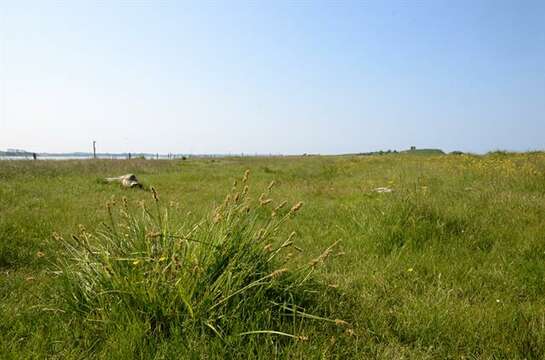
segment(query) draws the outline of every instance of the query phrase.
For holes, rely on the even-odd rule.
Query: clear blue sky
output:
[[[0,148],[21,148],[33,151],[89,151],[92,139],[97,140],[99,151],[128,151],[214,153],[339,153],[408,148],[412,146],[483,152],[496,149],[523,150],[545,149],[545,1],[431,1],[274,2],[95,1],[50,2],[0,1]]]

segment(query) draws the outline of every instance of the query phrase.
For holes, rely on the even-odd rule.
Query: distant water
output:
[[[92,156],[42,156],[38,155],[37,160],[83,160],[92,159]],[[33,160],[32,156],[0,156],[0,160]],[[114,155],[112,156],[97,156],[97,158],[102,159],[108,159],[123,160],[128,158],[124,155]],[[159,155],[159,159],[169,159],[168,156]],[[157,159],[157,156],[150,156],[145,159]],[[133,157],[134,160],[137,157]]]

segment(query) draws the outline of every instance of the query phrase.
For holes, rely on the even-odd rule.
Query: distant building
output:
[[[416,149],[416,146],[411,146],[410,150],[413,151],[417,150]]]

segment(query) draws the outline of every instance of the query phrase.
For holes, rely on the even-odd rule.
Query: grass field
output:
[[[192,159],[184,161],[117,160],[55,161],[0,161],[0,359],[87,358],[276,358],[541,359],[545,357],[545,153],[508,154],[499,152],[484,156],[405,154],[365,156]],[[126,242],[128,248],[119,250],[115,241],[125,238],[106,232],[110,243],[105,243],[102,223],[110,221],[108,205],[113,201],[134,209],[135,226],[146,220],[139,216],[143,200],[152,211],[168,209],[170,228],[187,229],[205,218],[199,239],[237,238],[240,246],[221,258],[238,264],[214,290],[216,305],[202,307],[211,291],[207,284],[197,283],[201,276],[172,275],[194,290],[187,300],[171,290],[166,264],[179,250],[159,244],[168,257],[139,256],[147,251],[145,243]],[[248,197],[256,201],[274,179],[270,202],[220,229],[213,218],[236,180],[240,181],[246,169],[250,169]],[[81,246],[95,246],[94,241],[102,241],[102,259],[116,252],[130,254],[127,265],[114,265],[123,276],[111,283],[96,265]],[[253,248],[250,229],[265,225],[272,209],[287,200],[286,220],[267,244]],[[262,252],[278,247],[293,232],[294,245],[282,257],[288,270],[250,281],[238,274],[267,274]],[[147,186],[156,188],[160,203],[156,205],[150,190],[130,190],[99,181],[102,177],[119,175],[134,172]],[[298,281],[295,268],[307,266],[337,240],[323,264],[319,264],[302,290],[292,285]],[[275,309],[271,299],[296,302],[307,315]],[[192,244],[188,259],[207,259],[206,249]],[[86,287],[65,276],[68,268],[85,274]],[[247,293],[231,290],[236,282],[258,281]],[[88,236],[88,245],[71,242],[71,235]],[[295,216],[289,216],[289,208],[300,201],[304,204]],[[87,295],[96,287],[109,295]],[[389,187],[393,192],[376,193],[378,187]],[[175,231],[158,224],[159,232]]]

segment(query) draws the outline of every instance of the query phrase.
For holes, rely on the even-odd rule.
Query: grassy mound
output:
[[[97,327],[97,331],[127,328],[128,324],[137,324],[146,336],[182,339],[188,350],[198,339],[207,338],[219,339],[226,344],[240,342],[242,337],[259,337],[265,334],[305,341],[305,322],[316,320],[330,322],[338,326],[348,326],[344,321],[314,315],[316,294],[323,288],[314,279],[313,274],[330,254],[335,244],[328,248],[317,258],[309,262],[297,261],[298,248],[294,243],[295,233],[287,234],[282,225],[294,218],[303,203],[288,206],[287,202],[275,203],[270,197],[273,184],[257,199],[253,200],[248,196],[248,171],[241,182],[236,182],[222,204],[204,219],[197,219],[190,214],[172,216],[173,207],[163,207],[156,191],[152,187],[153,203],[150,208],[143,203],[134,209],[124,198],[121,202],[112,201],[108,204],[109,222],[96,231],[90,232],[83,228],[66,243],[66,256],[60,261],[63,311]]]

